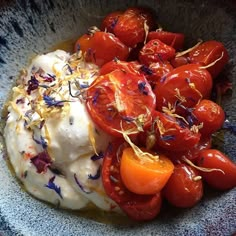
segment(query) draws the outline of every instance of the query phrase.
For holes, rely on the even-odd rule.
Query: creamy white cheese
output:
[[[27,71],[22,77],[22,83],[13,89],[13,95],[8,107],[8,115],[4,134],[9,158],[17,176],[23,183],[27,191],[39,199],[49,202],[64,208],[75,209],[85,208],[90,201],[100,209],[108,211],[120,211],[119,207],[105,194],[100,174],[101,170],[102,158],[97,157],[95,160],[91,157],[104,151],[111,140],[109,136],[95,126],[87,113],[83,99],[83,95],[84,87],[88,86],[96,77],[98,70],[96,66],[92,64],[88,64],[76,57],[76,55],[71,56],[67,53],[61,50],[43,55],[37,56],[32,62]]]

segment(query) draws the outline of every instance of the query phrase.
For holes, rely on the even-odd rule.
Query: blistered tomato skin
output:
[[[140,67],[140,72],[144,74],[149,82],[153,87],[156,85],[157,81],[159,81],[167,74],[171,71],[173,70],[173,68],[171,64],[167,61],[164,61],[160,62],[152,63],[148,66],[142,65],[144,66]]]
[[[175,167],[174,172],[167,183],[164,189],[164,196],[168,201],[171,204],[177,207],[183,208],[187,208],[192,207],[198,203],[201,199],[203,195],[203,184],[200,176],[197,170],[185,164],[177,164]]]
[[[152,63],[158,62],[162,62],[174,58],[175,54],[175,49],[168,45],[157,39],[153,39],[146,44],[144,46],[141,50],[139,54],[139,60],[142,64],[149,65]]]
[[[101,25],[101,29],[102,31],[106,31],[112,33],[114,33],[114,27],[115,27],[117,23],[119,18],[123,13],[122,11],[117,11],[113,12],[107,15],[103,20]]]
[[[153,90],[156,96],[157,106],[157,111],[162,111],[163,107],[167,107],[169,103],[173,108],[175,108],[177,113],[180,112],[184,112],[183,109],[184,107],[189,108],[193,107],[201,100],[209,97],[212,89],[212,78],[210,74],[206,69],[202,69],[199,65],[189,64],[178,67],[174,69],[161,79],[161,80],[157,82],[155,88]]]
[[[190,130],[189,128],[181,126],[174,117],[168,115],[154,110],[153,114],[154,126],[153,124],[154,129],[154,133],[156,141],[156,148],[158,151],[158,146],[161,147],[166,150],[172,151],[174,150],[178,152],[179,151],[185,151],[192,148],[199,143],[201,135]]]
[[[194,107],[194,108],[193,112],[192,112],[197,121],[197,124],[201,124],[201,122],[203,126],[199,131],[202,135],[206,137],[209,136],[215,132],[222,127],[223,124],[225,119],[225,115],[223,110],[219,105],[214,102],[210,100],[205,99],[201,101]]]
[[[205,66],[210,65],[211,63],[215,63],[207,68],[207,69],[211,74],[213,78],[217,77],[227,63],[229,59],[229,57],[228,53],[226,49],[222,43],[214,40],[210,40],[212,41],[208,41],[204,42],[197,47],[192,50],[189,54],[189,58],[191,63],[198,63]]]
[[[219,169],[209,172],[201,171],[201,175],[202,175],[204,179],[209,185],[218,190],[227,190],[236,187],[236,164],[232,161],[224,154],[218,150],[214,149],[207,149],[209,150],[204,150],[200,152],[197,162],[198,166],[206,168],[215,169]]]
[[[148,41],[155,39],[158,39],[164,43],[176,49],[177,51],[183,48],[184,41],[185,37],[184,34],[180,33],[176,33],[159,30],[160,31],[152,31],[148,33],[147,40]]]
[[[114,28],[114,33],[123,43],[129,47],[133,48],[136,47],[138,43],[140,43],[144,42],[146,33],[145,30],[145,24],[151,29],[155,25],[155,21],[154,18],[152,14],[149,10],[145,8],[138,7],[136,8],[130,8],[125,11],[119,18],[117,23]]]
[[[76,49],[80,48],[87,62],[92,62],[97,65],[101,66],[110,61],[116,58],[120,60],[126,60],[129,54],[129,50],[127,46],[126,46],[116,37],[113,34],[100,31],[97,31],[90,35],[85,34],[78,39],[76,43],[75,48]]]

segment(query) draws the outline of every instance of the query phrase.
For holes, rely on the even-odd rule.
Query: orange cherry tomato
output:
[[[198,161],[197,162],[198,166],[206,168],[210,168],[219,169],[223,171],[223,172],[215,170],[216,171],[207,172],[201,171],[201,174],[206,182],[211,186],[216,189],[221,190],[225,190],[230,189],[236,187],[236,164],[232,161],[224,154],[218,150],[212,149],[207,149],[209,150],[204,150],[199,153]]]
[[[197,170],[185,164],[177,164],[174,169],[174,171],[172,175],[166,185],[163,191],[165,197],[168,201],[168,202],[177,207],[185,208],[192,207],[200,201],[203,195],[203,184],[201,179],[197,179],[200,177]]]
[[[128,144],[123,141],[125,140],[114,140],[109,146],[106,151],[103,159],[102,172],[102,179],[104,188],[108,196],[117,203],[124,212],[132,219],[139,221],[143,221],[150,220],[154,218],[159,214],[161,206],[162,200],[160,192],[155,194],[149,195],[142,195],[131,192],[127,189],[122,180],[120,173],[120,161],[123,149],[127,147]]]
[[[180,33],[176,33],[159,30],[155,31],[152,31],[148,33],[147,40],[148,41],[155,39],[158,39],[164,43],[176,49],[177,51],[183,48],[184,41],[185,37],[184,34]]]
[[[175,49],[170,46],[157,39],[153,39],[146,44],[144,46],[141,50],[139,54],[139,60],[142,64],[149,65],[152,63],[159,62],[161,62],[172,59],[175,55]]]
[[[117,23],[119,18],[123,13],[122,11],[116,11],[112,12],[105,17],[102,22],[101,27],[100,27],[102,31],[106,31],[112,33],[114,33],[114,27],[115,27]]]
[[[212,41],[208,41],[204,42],[197,47],[192,50],[189,54],[189,58],[191,63],[199,63],[206,66],[214,62],[218,59],[221,59],[218,61],[213,65],[206,69],[211,73],[211,74],[213,78],[217,77],[217,76],[222,70],[225,65],[228,62],[229,58],[228,52],[222,43],[217,41],[211,40]]]
[[[193,112],[192,113],[195,119],[197,124],[203,124],[203,126],[199,131],[202,135],[207,136],[209,136],[215,132],[222,127],[223,124],[225,119],[225,115],[223,109],[219,105],[214,102],[210,100],[204,99],[199,102],[194,108]]]
[[[126,60],[128,56],[129,52],[129,49],[116,37],[113,34],[100,31],[97,31],[89,35],[86,34],[84,35],[78,39],[75,45],[75,50],[78,50],[78,48],[82,51],[86,61],[88,62],[92,62],[99,66],[101,66],[106,63],[116,58],[120,60]]]
[[[166,157],[162,155],[159,155],[159,158],[155,160],[151,160],[144,156],[137,157],[133,149],[129,147],[123,150],[121,161],[120,170],[122,180],[126,187],[132,192],[139,194],[154,194],[160,192],[165,185],[172,173],[174,168],[174,166],[170,160]]]

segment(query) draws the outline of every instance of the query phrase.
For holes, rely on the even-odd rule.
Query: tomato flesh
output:
[[[110,134],[118,137],[122,137],[122,131],[127,131],[131,129],[137,129],[137,124],[138,124],[144,127],[150,123],[152,118],[151,116],[156,104],[155,103],[155,96],[152,91],[151,87],[143,75],[136,75],[119,70],[116,70],[108,74],[100,76],[91,84],[87,91],[87,95],[86,106],[89,113],[95,123],[105,131]]]
[[[160,192],[165,185],[172,173],[174,168],[174,166],[168,158],[163,155],[158,155],[155,160],[151,160],[147,157],[143,156],[138,159],[132,148],[126,148],[123,152],[120,168],[121,175],[123,182],[128,189],[132,192],[139,194],[154,194]],[[147,152],[147,149],[142,151]]]

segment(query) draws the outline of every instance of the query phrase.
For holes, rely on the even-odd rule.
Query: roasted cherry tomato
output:
[[[136,61],[129,62],[117,60],[115,59],[105,64],[100,68],[99,75],[104,75],[109,73],[113,71],[118,69],[119,70],[126,71],[124,72],[135,74],[140,74],[139,72],[139,68],[142,66]]]
[[[107,150],[103,159],[102,172],[102,179],[104,188],[108,196],[118,204],[124,211],[128,216],[135,220],[139,221],[150,220],[156,217],[160,211],[161,203],[161,197],[159,193],[152,195],[141,195],[130,192],[124,185],[120,175],[120,160],[123,150],[123,149],[127,147],[127,143],[121,140],[114,142],[110,144]]]
[[[164,189],[164,195],[168,202],[177,207],[185,208],[192,207],[198,203],[201,199],[203,195],[203,186],[201,178],[199,175],[197,170],[185,164],[177,164],[174,169],[174,172],[167,183]]]
[[[200,134],[190,130],[184,122],[180,120],[177,120],[175,117],[156,111],[153,114],[153,123],[151,127],[151,130],[149,130],[149,134],[153,135],[154,134],[155,135],[155,139],[156,145],[161,147],[165,149],[166,150],[185,151],[193,147],[198,144],[201,135]],[[158,146],[157,149],[158,151]]]
[[[229,58],[228,53],[226,49],[222,43],[217,41],[211,40],[212,41],[207,41],[201,44],[197,47],[192,50],[189,54],[189,58],[192,63],[199,63],[206,66],[214,62],[216,62],[216,63],[209,67],[208,70],[211,74],[214,79],[219,73],[220,73],[227,62],[228,62]]]
[[[199,65],[189,64],[187,65],[181,66],[174,69],[155,84],[154,92],[156,95],[157,106],[157,110],[162,111],[164,106],[165,107],[171,106],[177,112],[184,112],[184,109],[187,108],[194,107],[201,99],[209,97],[211,92],[212,86],[212,78],[210,74],[206,69],[202,69]]]
[[[139,43],[144,42],[146,35],[148,32],[148,28],[151,29],[155,26],[155,21],[151,11],[145,8],[138,7],[136,8],[130,8],[125,11],[119,18],[117,23],[114,28],[114,33],[123,43],[129,47],[134,48]],[[145,26],[145,25],[149,27],[145,27]]]
[[[115,58],[117,58],[121,60],[126,60],[128,56],[129,52],[129,49],[116,37],[113,34],[100,31],[96,31],[88,35],[86,34],[79,38],[76,43],[75,47],[76,51],[79,47],[81,51],[82,51],[86,61],[88,62],[92,62],[99,66],[101,66],[106,63],[114,59]]]
[[[215,169],[219,169],[217,170],[213,170],[210,172],[201,171],[201,174],[206,182],[211,186],[216,189],[221,190],[225,190],[230,189],[234,187],[236,187],[236,164],[231,161],[228,157],[218,150],[212,149],[207,149],[209,150],[204,150],[200,152],[197,164],[201,167],[206,168]]]
[[[119,18],[123,13],[122,11],[115,11],[111,13],[106,16],[103,20],[100,28],[101,28],[102,31],[106,31],[112,33],[114,33],[114,27],[115,27],[117,23]]]
[[[155,97],[149,84],[144,75],[137,75],[120,70],[116,70],[108,74],[98,77],[87,90],[87,99],[86,104],[88,112],[95,123],[105,131],[110,134],[115,136],[122,137],[121,132],[136,128],[140,125],[144,127],[150,123],[152,118],[151,116],[155,106]]]
[[[120,166],[120,172],[122,180],[126,187],[132,192],[139,194],[155,194],[161,191],[164,186],[173,172],[174,166],[168,158],[163,155],[156,155],[151,153],[144,149],[142,151],[149,154],[153,156],[152,160],[147,154],[143,154],[142,156],[137,155],[131,147],[130,147],[123,150]]]
[[[175,49],[171,47],[157,39],[155,39],[150,41],[146,44],[144,46],[141,50],[139,54],[139,60],[142,64],[149,65],[152,63],[159,62],[164,62],[164,61],[172,59],[175,55]]]
[[[168,73],[174,69],[168,61],[161,61],[163,62],[159,62],[153,63],[148,66],[144,65],[140,67],[140,72],[144,74],[149,82],[152,86],[155,86],[156,82],[161,80],[161,78],[165,76]]]
[[[155,31],[152,31],[148,33],[147,40],[148,41],[155,39],[158,39],[164,43],[176,49],[177,51],[183,48],[184,41],[185,37],[184,34],[180,33],[176,33],[159,30]]]
[[[200,141],[195,145],[191,148],[187,149],[188,150],[183,151],[167,150],[158,146],[156,149],[158,152],[163,154],[166,156],[175,164],[179,163],[183,161],[183,159],[187,159],[194,163],[196,163],[199,156],[200,151],[203,150],[210,149],[212,141],[211,138],[203,138],[201,137]]]
[[[205,136],[209,136],[215,132],[222,127],[223,124],[225,119],[225,115],[223,109],[219,105],[214,102],[210,100],[204,99],[199,102],[194,108],[193,112],[192,113],[195,119],[197,124],[201,124],[202,122],[203,127],[199,130],[201,134]]]

